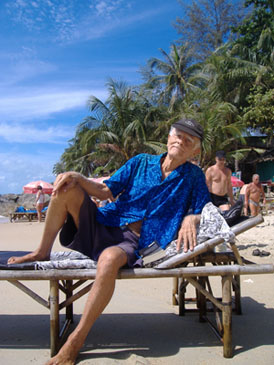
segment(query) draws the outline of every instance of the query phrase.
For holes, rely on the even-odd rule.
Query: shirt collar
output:
[[[173,179],[183,174],[189,170],[190,163],[186,161],[186,162],[180,165],[174,170],[169,174],[169,175],[164,181]],[[157,156],[159,156],[159,161],[158,159],[156,165],[158,165],[161,173],[161,159],[167,155],[167,152],[164,153]]]

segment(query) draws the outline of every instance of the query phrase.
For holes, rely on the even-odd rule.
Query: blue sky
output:
[[[125,81],[129,84],[141,84],[140,69],[150,57],[161,57],[159,48],[169,51],[170,43],[179,37],[172,25],[177,16],[182,16],[182,9],[176,0],[13,0],[0,0],[0,49],[0,194],[11,193],[21,193],[24,184],[39,179],[51,182],[55,180],[51,170],[68,144],[68,140],[74,136],[76,126],[89,114],[86,104],[88,97],[92,95],[104,100],[107,91],[105,85],[108,78]]]

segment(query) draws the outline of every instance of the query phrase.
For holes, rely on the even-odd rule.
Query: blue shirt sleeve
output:
[[[121,168],[117,170],[113,176],[109,179],[104,181],[104,182],[108,187],[111,191],[113,195],[113,197],[117,197],[121,192],[125,190],[128,185],[130,181],[134,176],[135,174],[135,170],[138,166],[138,163],[141,155],[137,155],[132,158],[125,163]]]

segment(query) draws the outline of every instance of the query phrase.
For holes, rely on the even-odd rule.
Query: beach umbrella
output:
[[[241,180],[235,176],[231,176],[231,179],[232,187],[242,187],[245,183]]]
[[[40,185],[44,194],[51,194],[53,190],[53,185],[47,182],[40,180],[36,181],[34,181],[27,184],[23,187],[23,190],[25,194],[33,194],[37,193],[38,189],[36,188]]]

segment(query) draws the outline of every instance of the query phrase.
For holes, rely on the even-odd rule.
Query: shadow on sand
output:
[[[109,358],[115,360],[123,360],[128,358],[133,354],[144,357],[150,357],[155,358],[173,356],[182,348],[194,348],[220,346],[220,356],[222,356],[222,346],[206,323],[199,323],[197,313],[188,313],[184,318],[171,313],[144,313],[140,314],[130,313],[128,314],[104,314],[99,318],[88,336],[84,347],[79,357],[79,361],[98,358]],[[233,313],[233,343],[235,347],[234,358],[237,354],[265,345],[273,345],[273,336],[269,335],[273,333],[274,309],[265,308],[264,303],[259,303],[248,297],[242,297],[243,315],[238,316]],[[33,349],[49,349],[49,315],[13,315],[1,315],[0,349],[20,349],[24,348]],[[75,315],[75,325],[80,320],[80,315]]]

